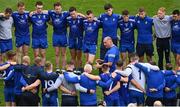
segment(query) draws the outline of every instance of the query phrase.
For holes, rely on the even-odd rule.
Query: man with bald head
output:
[[[110,67],[110,71],[108,72],[112,73],[116,68],[115,69],[115,64],[118,62],[119,58],[119,51],[118,47],[114,45],[112,40],[111,37],[108,36],[103,39],[103,43],[106,49],[107,47],[108,50],[105,55],[104,60],[100,59],[97,59],[96,62],[100,63],[104,62],[102,63],[105,64],[109,66]]]

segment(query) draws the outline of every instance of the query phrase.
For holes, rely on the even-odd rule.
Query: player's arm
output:
[[[133,84],[131,85],[133,85],[138,89],[145,93],[145,91],[138,82],[133,79],[132,78],[130,82]]]
[[[67,81],[71,83],[79,83],[80,77],[76,76],[71,77],[69,74],[70,73],[64,72],[63,73],[64,77],[66,80]]]
[[[54,90],[58,89],[58,88],[62,83],[62,78],[64,77],[60,76],[56,79],[55,83],[51,86],[52,87],[47,88],[47,92],[50,92]]]
[[[80,17],[86,18],[86,16],[85,15],[81,13],[77,13],[77,15],[82,16]]]
[[[129,76],[132,72],[132,68],[128,67],[125,67],[127,68],[123,71],[116,70],[115,72],[116,72],[122,75],[123,76]]]
[[[100,76],[96,75],[94,75],[84,72],[83,74],[87,76],[89,79],[96,80],[96,81],[101,80]]]
[[[150,71],[150,68],[149,68],[138,63],[135,63],[134,66],[140,69],[144,72],[145,76],[146,74],[147,76]]]
[[[165,84],[165,79],[161,85],[157,87],[157,90],[162,90],[165,86],[166,82]]]
[[[60,88],[62,92],[67,94],[76,95],[76,92],[73,92],[69,90],[62,85],[61,84]]]
[[[108,91],[103,92],[107,95],[109,95],[114,92],[119,90],[120,88],[120,82],[117,82],[116,86],[114,87],[112,87],[114,88]]]
[[[38,78],[35,82],[25,87],[24,86],[22,90],[25,90],[23,91],[27,90],[31,90],[35,88],[41,84],[40,78],[39,80]]]
[[[14,74],[14,70],[12,70],[8,73],[7,77],[4,78],[5,81],[7,81],[11,79],[12,77],[13,79]]]
[[[60,76],[58,74],[54,72],[50,74],[41,70],[38,70],[38,76],[44,80],[49,80],[56,79]]]
[[[2,66],[0,66],[0,71],[2,71],[6,69],[10,66],[9,62],[8,64],[6,64]]]

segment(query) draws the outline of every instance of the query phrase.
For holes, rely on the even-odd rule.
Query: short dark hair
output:
[[[109,3],[108,3],[104,5],[104,10],[107,10],[114,7]]]
[[[139,12],[145,12],[145,11],[144,7],[140,7],[138,11]]]
[[[127,10],[123,10],[122,13],[122,15],[129,15],[129,11]]]
[[[92,14],[93,13],[92,10],[87,10],[86,13],[88,15]]]
[[[69,13],[70,12],[76,11],[76,8],[74,7],[70,7],[69,9]]]
[[[176,9],[176,10],[173,11],[172,14],[175,15],[177,14],[178,16],[180,13],[180,11]]]
[[[35,5],[35,6],[39,5],[43,5],[43,2],[41,1],[37,1]]]
[[[117,67],[122,67],[124,63],[123,62],[122,60],[119,60],[116,64]]]
[[[156,63],[157,62],[153,61],[148,62],[152,65],[156,65]]]
[[[54,7],[59,6],[61,6],[61,3],[60,2],[56,2],[55,4],[54,2]]]
[[[21,7],[25,5],[24,2],[21,1],[17,3],[17,7]]]
[[[12,14],[12,9],[8,7],[9,8],[6,8],[4,12],[7,13]]]
[[[130,53],[130,61],[134,61],[139,59],[138,55],[136,53],[132,53],[131,55]]]
[[[171,63],[167,63],[166,66],[166,70],[172,70],[173,68],[172,64]]]
[[[17,54],[13,51],[11,50],[6,53],[7,59],[11,59]]]

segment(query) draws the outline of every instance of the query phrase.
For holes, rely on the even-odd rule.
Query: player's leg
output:
[[[161,40],[160,42],[157,38],[156,44],[158,56],[158,65],[161,70],[163,70],[163,57],[164,57],[162,45]]]
[[[88,63],[93,64],[95,57],[95,55],[93,54],[89,54],[88,57]]]
[[[40,53],[42,60],[42,65],[44,65],[46,61],[46,49],[42,49],[41,47],[40,52]]]
[[[39,48],[35,48],[37,49],[33,49],[34,57],[35,58],[39,56],[40,50]]]
[[[61,52],[61,57],[62,59],[61,58],[62,64],[62,69],[65,69],[66,63],[66,47],[62,47],[60,48]]]
[[[166,63],[171,63],[170,58],[170,40],[168,40],[165,44],[164,42],[164,47],[165,55]]]
[[[136,49],[137,55],[139,56],[139,60],[140,62],[144,62],[144,58],[145,48],[143,45],[144,44],[137,44]]]
[[[22,46],[18,47],[17,46],[16,51],[17,59],[16,60],[18,64],[21,64],[22,58]]]
[[[89,54],[87,52],[85,53],[84,54],[86,63],[90,63],[88,62]]]
[[[96,52],[96,45],[89,45],[89,49],[87,50],[89,50],[88,61],[90,64],[93,64],[95,58]]]
[[[30,45],[23,45],[22,50],[23,52],[23,56],[28,56],[29,46]]]
[[[80,71],[82,67],[82,50],[76,50],[76,57],[77,69]]]
[[[75,58],[76,60],[76,50],[74,49],[70,49],[71,61],[76,67]]]
[[[147,62],[151,62],[152,60],[153,53],[154,49],[152,44],[148,45],[147,44],[146,51]]]
[[[59,68],[60,62],[59,64],[60,60],[60,47],[54,47],[55,51],[55,58],[56,68]]]

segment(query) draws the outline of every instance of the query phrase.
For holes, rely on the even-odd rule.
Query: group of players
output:
[[[36,10],[31,12],[25,11],[25,4],[22,2],[17,3],[18,11],[12,12],[11,8],[6,8],[4,13],[0,13],[0,61],[2,64],[2,70],[5,70],[5,100],[8,106],[12,102],[14,102],[12,90],[15,92],[15,99],[16,105],[37,105],[39,101],[38,96],[38,86],[42,83],[43,90],[42,99],[42,103],[44,106],[57,105],[57,88],[61,86],[62,94],[62,101],[61,105],[78,105],[76,89],[80,91],[80,105],[88,106],[93,105],[97,105],[95,89],[97,84],[103,88],[104,99],[107,105],[112,106],[122,106],[127,105],[130,103],[135,103],[138,105],[144,105],[144,94],[146,93],[147,97],[146,101],[146,105],[151,105],[158,99],[166,105],[175,105],[176,99],[176,92],[175,90],[178,86],[178,76],[172,70],[170,58],[170,48],[172,51],[176,60],[177,69],[180,61],[180,16],[179,10],[174,10],[170,16],[165,15],[165,8],[161,7],[153,18],[147,16],[144,8],[139,8],[137,16],[130,16],[128,10],[123,10],[122,15],[114,14],[113,12],[113,8],[111,4],[105,4],[104,8],[106,12],[102,14],[97,18],[93,15],[92,10],[88,10],[85,15],[78,13],[75,7],[70,7],[68,12],[62,10],[60,2],[54,3],[54,10],[43,10],[43,3],[39,1],[35,3]],[[52,38],[55,51],[56,67],[56,71],[60,71],[59,65],[62,64],[61,71],[68,71],[59,76],[52,72],[53,68],[51,63],[46,61],[46,48],[48,48],[48,40],[47,31],[48,23],[53,26],[53,34]],[[100,68],[101,74],[98,76],[91,75],[92,65],[95,59],[98,35],[99,28],[102,28],[102,39],[100,49],[100,59],[96,59],[96,68]],[[34,53],[35,65],[29,67],[30,59],[28,56],[28,50],[30,43],[30,33],[29,28],[32,23],[32,46]],[[153,47],[153,40],[156,39],[156,44],[159,61],[158,62],[158,66],[152,65]],[[17,51],[15,60],[15,55],[12,51],[12,25],[15,27],[15,35]],[[66,47],[69,46],[71,57],[71,62],[66,64]],[[138,56],[134,54],[135,50],[134,47],[135,43],[134,34],[135,28],[137,31],[137,41],[136,52]],[[163,64],[163,60],[164,52],[167,65],[168,72],[160,71],[164,69]],[[86,57],[86,64],[83,70],[82,63],[82,50]],[[77,73],[84,71],[83,75],[78,76],[73,74],[74,68]],[[137,61],[144,62],[144,57],[145,53],[149,63],[139,63]],[[121,34],[120,38],[117,37],[117,29],[120,29]],[[7,54],[7,62],[3,63],[5,54]],[[69,26],[69,35],[67,38],[67,29]],[[120,52],[122,57],[122,61],[119,61]],[[123,68],[130,62],[130,63],[123,72]],[[145,79],[147,87],[145,92]],[[59,61],[61,57],[62,59],[61,64]],[[16,62],[22,65],[16,65]],[[155,33],[153,33],[153,25]],[[117,46],[119,41],[119,49]],[[129,61],[127,60],[127,56],[129,57]],[[45,70],[47,72],[41,72]]]

